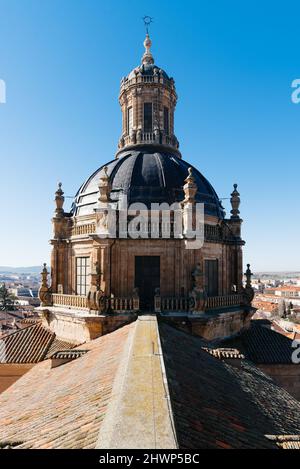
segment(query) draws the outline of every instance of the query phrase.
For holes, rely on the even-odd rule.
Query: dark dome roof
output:
[[[156,74],[160,73],[165,79],[170,80],[170,78],[165,71],[156,65],[151,63],[146,63],[140,65],[131,71],[126,79],[130,79],[134,78],[137,73],[141,73],[144,77],[146,75],[148,76],[152,76]]]
[[[72,209],[73,215],[84,215],[92,213],[98,200],[99,193],[98,186],[100,179],[104,174],[104,167],[107,166],[107,172],[112,185],[111,199],[115,202],[119,200],[120,195],[126,194],[128,203],[141,202],[150,207],[150,203],[160,203],[165,202],[169,204],[182,201],[184,197],[183,186],[188,175],[188,168],[192,166],[180,158],[175,152],[148,146],[125,150],[118,154],[118,158],[104,165],[88,178],[78,191]],[[212,186],[198,170],[192,167],[198,190],[196,196],[196,201],[205,203],[205,213],[224,219],[224,212],[217,195]]]

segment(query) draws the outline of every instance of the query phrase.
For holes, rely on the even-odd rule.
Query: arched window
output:
[[[169,126],[169,109],[166,107],[164,107],[164,129],[167,135],[170,133]]]
[[[133,127],[133,108],[131,107],[130,106],[127,110],[127,133],[129,134],[131,131]]]
[[[153,128],[153,114],[152,103],[146,102],[148,103],[144,103],[144,132],[152,132]]]
[[[218,260],[205,260],[205,288],[206,292],[209,297],[216,296],[218,296],[218,289],[219,291],[218,284],[219,284],[218,279],[219,270],[218,265]]]

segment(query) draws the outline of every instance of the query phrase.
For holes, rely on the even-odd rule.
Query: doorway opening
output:
[[[160,287],[160,256],[135,256],[135,287],[139,288],[140,303],[140,307],[142,311],[154,311],[154,302],[155,290]]]

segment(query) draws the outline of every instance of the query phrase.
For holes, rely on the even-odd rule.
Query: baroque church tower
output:
[[[147,33],[144,43],[145,50],[140,65],[122,79],[119,98],[122,115],[122,129],[115,157],[95,171],[80,187],[69,213],[64,208],[64,193],[60,183],[55,195],[56,207],[53,219],[54,234],[52,239],[51,282],[45,265],[40,293],[42,314],[49,327],[65,339],[76,338],[80,342],[96,337],[134,319],[138,313],[152,312],[169,321],[184,323],[189,330],[208,339],[229,336],[247,327],[254,311],[251,305],[253,297],[250,266],[246,272],[246,284],[243,283],[243,270],[242,249],[244,242],[241,237],[240,196],[236,183],[231,196],[231,217],[226,219],[224,210],[215,190],[200,172],[182,158],[174,128],[175,112],[177,97],[174,80],[161,68],[156,65],[151,50],[151,40]],[[138,234],[132,235],[129,228],[133,215],[132,209],[124,212],[124,202],[127,209],[141,203],[144,208],[137,211],[149,220],[153,214],[152,204],[160,204],[156,211],[157,229],[154,235],[151,223],[144,223]],[[202,244],[188,249],[188,221],[190,216],[194,228],[196,221],[196,207],[203,206]],[[166,206],[171,207],[169,211],[169,236],[164,233]],[[178,214],[182,224],[182,232],[178,234],[175,228]]]

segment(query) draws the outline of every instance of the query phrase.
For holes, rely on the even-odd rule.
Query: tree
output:
[[[281,299],[279,303],[278,304],[278,311],[279,317],[284,318],[286,317],[286,304],[284,299]]]
[[[11,294],[4,284],[0,286],[0,310],[4,311],[7,310],[14,310],[15,308],[15,296]]]
[[[290,316],[291,316],[294,306],[293,308],[293,303],[291,302],[289,302],[287,308],[287,315]]]

